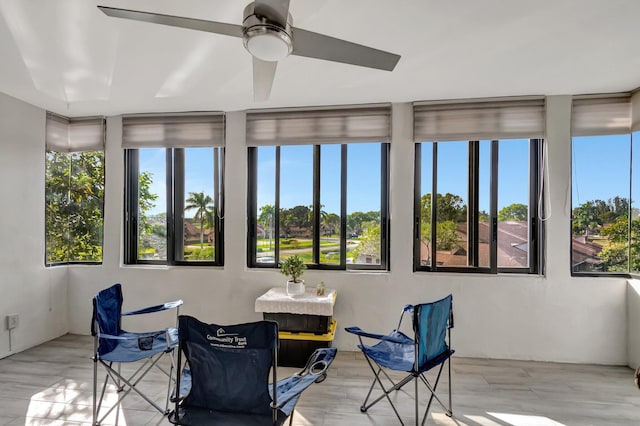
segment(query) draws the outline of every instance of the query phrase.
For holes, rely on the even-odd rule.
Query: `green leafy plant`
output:
[[[290,281],[296,282],[300,282],[299,278],[301,277],[303,273],[306,268],[304,261],[299,255],[293,255],[283,260],[280,265],[281,273],[290,277]]]

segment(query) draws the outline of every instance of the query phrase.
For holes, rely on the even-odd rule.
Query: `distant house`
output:
[[[602,249],[602,247],[589,241],[586,236],[572,237],[572,270],[575,272],[602,272],[604,266],[599,256]]]
[[[506,221],[498,223],[498,242],[497,247],[498,267],[505,268],[527,268],[529,252],[528,236],[529,230],[527,221]],[[603,271],[603,264],[599,257],[602,247],[589,241],[584,237],[572,237],[573,265],[573,271]],[[457,230],[458,244],[451,250],[439,250],[436,254],[437,265],[442,266],[464,267],[468,266],[467,249],[467,229],[465,223],[460,223]],[[479,266],[489,266],[489,222],[480,222],[478,229],[478,256]],[[421,259],[430,259],[430,246],[422,241],[421,246]]]
[[[184,240],[185,244],[200,244],[200,228],[195,225],[189,220],[184,220]],[[213,230],[209,228],[205,228],[203,241],[209,243],[213,243]]]
[[[507,221],[498,223],[498,243],[497,248],[498,266],[508,268],[528,268],[528,221]],[[457,230],[458,238],[458,244],[451,250],[439,250],[436,254],[437,265],[444,266],[453,266],[463,267],[468,265],[467,227],[465,223],[460,223]],[[480,222],[478,228],[478,260],[479,266],[490,266],[490,224],[486,222]],[[421,247],[421,259],[429,259],[429,245],[422,242]]]

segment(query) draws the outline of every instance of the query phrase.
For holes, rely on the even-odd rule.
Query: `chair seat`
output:
[[[412,372],[415,359],[415,348],[414,341],[402,332],[395,331],[386,336],[396,341],[382,340],[373,346],[363,345],[358,345],[358,347],[377,363],[387,368],[398,371]],[[404,342],[402,343],[396,343],[395,341]]]
[[[234,413],[219,411],[214,411],[203,408],[189,407],[187,412],[181,413],[180,422],[179,424],[185,426],[267,426],[282,425],[287,417],[279,411],[277,422],[273,423],[272,415],[261,415],[242,413]]]
[[[135,362],[168,350],[177,346],[178,332],[176,328],[168,328],[170,329],[153,332],[138,333],[124,332],[120,334],[121,339],[114,340],[117,343],[113,350],[107,353],[100,355],[100,359],[111,362]],[[170,341],[166,342],[168,333]],[[150,342],[145,339],[152,339]]]

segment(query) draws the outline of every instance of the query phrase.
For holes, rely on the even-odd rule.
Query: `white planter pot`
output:
[[[300,280],[299,282],[287,281],[287,285],[286,288],[287,294],[291,296],[298,295],[305,293],[305,289],[304,280]]]

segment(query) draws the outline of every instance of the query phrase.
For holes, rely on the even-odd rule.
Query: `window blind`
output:
[[[64,152],[99,151],[104,150],[105,132],[105,123],[104,118],[67,118],[50,113],[47,113],[46,122],[46,131],[45,135],[46,143],[46,149],[50,151]]]
[[[205,113],[191,114],[157,115],[139,115],[123,116],[122,121],[123,130],[122,147],[127,149],[134,148],[159,147],[189,147],[224,146],[224,137],[225,125],[223,113]]]
[[[307,110],[296,109],[272,111],[248,111],[247,116],[247,125],[246,140],[247,146],[260,146],[344,143],[365,142],[391,142],[391,106],[386,104],[378,106],[334,108]]]
[[[629,133],[631,128],[631,97],[627,94],[618,95],[603,97],[575,97],[572,102],[571,127],[572,136],[587,136],[608,135]]]
[[[640,91],[636,90],[636,91],[632,93],[631,98],[631,130],[635,132],[636,131],[640,130]]]
[[[543,98],[529,98],[525,99],[469,101],[461,102],[426,102],[414,103],[414,142],[433,141],[441,141],[528,138],[543,138],[545,131],[545,104]]]

